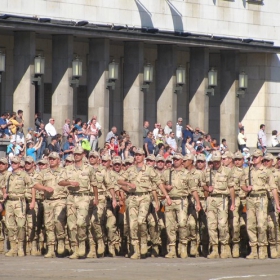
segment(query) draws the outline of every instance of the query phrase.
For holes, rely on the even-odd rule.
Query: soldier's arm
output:
[[[33,186],[31,193],[32,195],[31,204],[30,202],[29,207],[31,210],[35,208],[35,202],[36,190]]]
[[[70,187],[68,186],[75,187],[79,187],[79,182],[74,181],[70,180],[72,178],[68,177],[67,172],[63,171],[60,175],[60,177],[58,179],[58,184],[59,186]]]
[[[199,197],[197,191],[195,190],[196,191],[192,191],[192,195],[194,198],[196,202],[196,210],[199,212],[201,209]]]
[[[278,211],[279,212],[280,212],[279,199],[277,188],[277,186],[275,182],[275,179],[272,173],[273,172],[269,172],[268,177],[268,182],[267,182],[270,187],[270,189],[273,195],[275,202],[276,207]]]
[[[152,193],[154,200],[156,204],[155,209],[157,212],[159,209],[159,205],[158,198],[157,194],[155,190],[153,190]]]
[[[117,180],[117,182],[120,186],[125,192],[130,192],[131,189],[135,189],[137,187],[133,184],[128,182],[128,172],[124,172]]]
[[[92,186],[94,195],[94,204],[97,205],[98,205],[98,190],[97,186]]]
[[[232,187],[229,188],[231,200],[232,201],[232,205],[230,206],[230,210],[233,211],[235,207],[235,195],[234,188]]]

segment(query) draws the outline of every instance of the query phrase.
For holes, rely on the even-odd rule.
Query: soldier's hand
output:
[[[113,208],[116,208],[117,204],[116,200],[114,200],[116,199],[112,200],[112,204]]]
[[[51,193],[55,190],[51,187],[45,187],[45,191]]]
[[[3,207],[1,202],[0,205],[0,213],[3,211]]]
[[[73,181],[69,182],[71,186],[75,187],[79,187],[79,182],[78,182]]]
[[[280,205],[276,206],[277,211],[280,212],[280,206],[278,206]]]
[[[94,199],[93,201],[93,205],[97,206],[99,202],[98,199]]]
[[[120,200],[119,203],[120,206],[123,206],[124,205],[124,201],[122,200]]]
[[[159,207],[159,203],[157,203],[159,202],[155,203],[155,211],[158,212],[160,208]]]
[[[248,193],[249,192],[253,190],[253,186],[247,186]]]
[[[195,207],[197,212],[199,212],[201,209],[201,205],[199,204],[198,203]]]
[[[4,200],[7,199],[8,195],[6,192],[3,196]]]
[[[166,199],[167,204],[169,207],[172,203],[172,201],[170,197],[168,196]]]
[[[166,185],[166,189],[167,191],[171,191],[172,190],[172,186],[170,185]]]
[[[31,202],[29,205],[29,209],[31,210],[35,208],[35,202]]]
[[[130,183],[129,186],[131,189],[136,189],[136,185],[132,183]]]
[[[230,207],[230,210],[233,211],[235,210],[235,205],[233,203]]]
[[[208,188],[210,193],[213,192],[214,188],[213,186],[209,186]]]

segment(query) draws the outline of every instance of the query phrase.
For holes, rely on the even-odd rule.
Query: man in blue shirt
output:
[[[9,125],[12,125],[12,122],[7,122],[8,112],[7,114],[6,112],[2,114],[0,118],[0,138],[7,138],[10,134],[9,129]]]
[[[154,133],[150,132],[147,135],[147,136],[144,141],[144,148],[145,152],[147,155],[147,156],[154,153],[154,145],[152,140],[153,134]]]
[[[182,150],[182,154],[185,155],[186,153],[185,144],[186,146],[187,137],[189,136],[191,139],[190,145],[193,141],[193,131],[194,131],[192,127],[190,125],[186,125],[186,129],[183,132]]]
[[[63,156],[64,161],[68,155],[73,154],[73,147],[74,149],[73,139],[72,135],[70,135],[67,137],[67,141],[64,143],[63,148],[64,155]]]

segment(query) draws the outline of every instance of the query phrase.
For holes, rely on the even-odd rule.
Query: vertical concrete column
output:
[[[221,70],[219,74],[221,75],[220,79],[221,83],[220,92],[221,97],[220,108],[220,137],[226,139],[230,151],[235,152],[237,148],[237,135],[239,116],[239,98],[235,97],[238,89],[239,60],[239,56],[237,52],[231,51],[221,51]]]
[[[137,146],[143,146],[143,122],[144,100],[143,93],[141,90],[141,86],[143,78],[143,43],[135,42],[125,42],[124,49],[124,130],[126,130],[130,136],[132,142]]]
[[[204,48],[190,48],[190,92],[189,115],[189,122],[192,127],[198,127],[207,133],[209,128],[209,98],[206,94],[206,90],[208,86],[209,57],[209,53],[208,49]]]
[[[73,35],[53,35],[52,44],[53,55],[52,58],[52,111],[52,116],[55,120],[55,126],[58,133],[62,133],[62,128],[64,124],[65,119],[69,118],[72,119],[73,117],[73,89],[70,85],[70,81],[72,77],[72,71],[73,49]]]
[[[108,39],[90,39],[89,42],[88,69],[88,97],[89,95],[88,104],[88,116],[89,120],[93,115],[96,115],[98,120],[102,127],[102,135],[100,139],[100,145],[103,146],[105,139],[106,135],[109,130],[109,92],[106,88],[107,75],[107,71],[109,62],[109,57],[110,43]]]
[[[172,45],[158,45],[158,58],[156,78],[157,108],[157,122],[161,123],[163,128],[170,119],[173,123],[173,128],[175,132],[175,127],[177,115],[177,94],[174,92],[176,81],[177,55],[176,46]]]
[[[16,111],[20,109],[24,111],[24,118],[25,122],[24,131],[26,134],[28,127],[34,127],[35,104],[35,89],[31,79],[34,74],[34,61],[36,49],[35,42],[35,32],[15,32],[14,35],[14,82],[13,105],[13,110]]]

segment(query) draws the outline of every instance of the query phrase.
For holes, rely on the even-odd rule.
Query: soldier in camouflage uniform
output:
[[[67,223],[70,234],[71,247],[73,250],[73,254],[68,258],[72,259],[76,259],[80,257],[84,257],[86,253],[86,246],[85,242],[87,238],[87,227],[89,223],[89,205],[91,201],[89,194],[91,190],[94,193],[95,201],[98,202],[97,184],[94,169],[89,165],[84,163],[83,158],[83,153],[84,151],[82,147],[78,146],[73,151],[75,161],[73,165],[69,165],[65,170],[66,172],[66,180],[59,182],[59,185],[67,187],[69,192],[67,199]]]
[[[263,154],[261,150],[257,149],[253,152],[253,166],[245,170],[245,175],[246,187],[241,187],[247,194],[247,202],[246,206],[247,210],[247,229],[249,237],[251,249],[251,254],[246,259],[263,259],[267,258],[267,214],[268,202],[267,191],[271,191],[273,195],[275,202],[275,206],[279,212],[280,211],[277,187],[272,173],[270,170],[265,168],[262,163]],[[257,253],[257,245],[259,250]]]
[[[169,245],[169,253],[164,257],[169,258],[176,258],[176,232],[178,229],[179,235],[179,253],[181,258],[187,258],[187,238],[188,202],[188,197],[191,193],[195,199],[196,203],[196,210],[199,212],[201,208],[197,191],[197,185],[192,181],[191,181],[188,173],[182,165],[183,159],[182,154],[175,154],[173,157],[173,162],[174,168],[166,170],[163,174],[161,178],[172,201],[172,205],[166,205],[165,209],[165,213],[166,229],[168,237]]]
[[[26,172],[19,170],[20,162],[20,157],[14,156],[11,160],[11,164],[13,169],[12,173],[6,176],[6,181],[4,187],[3,186],[4,199],[6,199],[5,207],[6,211],[6,223],[8,231],[8,235],[11,247],[11,249],[4,255],[11,257],[17,255],[21,257],[25,255],[24,252],[23,245],[25,238],[26,207],[25,199],[25,195],[26,189],[32,189],[34,185],[30,177]],[[35,196],[35,192],[32,192],[32,199],[33,203],[30,204],[30,208],[34,209]],[[16,240],[18,240],[18,252],[16,249]]]
[[[141,249],[141,255],[144,257],[147,253],[147,226],[146,219],[151,201],[151,192],[155,201],[155,210],[158,211],[159,207],[156,191],[156,186],[160,188],[166,196],[168,204],[171,203],[170,199],[161,183],[161,181],[154,169],[144,164],[144,158],[145,154],[143,148],[138,148],[135,153],[136,165],[133,165],[126,170],[122,176],[125,180],[118,180],[118,182],[130,197],[129,200],[128,209],[130,232],[131,242],[135,253],[129,258],[134,259],[140,259],[140,252],[138,234],[138,230],[140,235]]]
[[[44,186],[53,188],[53,193],[45,193],[43,205],[44,205],[44,218],[47,240],[48,251],[44,258],[52,258],[56,256],[54,251],[56,240],[58,244],[57,248],[57,252],[60,256],[64,254],[64,242],[65,238],[66,216],[66,200],[68,193],[67,188],[59,185],[60,182],[66,180],[66,174],[63,168],[59,167],[60,163],[60,155],[56,152],[51,152],[49,155],[49,168],[43,169],[35,175],[34,181],[39,184]],[[69,182],[69,186],[77,186],[77,182]]]
[[[276,209],[275,208],[275,203],[274,198],[270,190],[268,193],[268,219],[267,223],[268,227],[268,241],[270,248],[270,255],[272,259],[278,258],[278,256],[280,249],[280,242],[279,237],[280,239],[279,230],[279,215]],[[266,153],[266,154],[263,159],[263,165],[272,172],[272,173],[274,177],[277,188],[277,193],[278,191],[278,187],[280,172],[276,168],[272,166],[274,159],[273,155],[270,153]]]
[[[221,258],[226,258],[230,257],[231,253],[229,245],[228,213],[228,208],[230,211],[234,211],[235,207],[234,182],[233,181],[232,174],[230,169],[221,165],[221,155],[219,151],[214,151],[212,155],[213,169],[207,169],[206,174],[206,186],[204,186],[204,189],[209,192],[209,196],[207,199],[207,214],[208,228],[210,240],[210,244],[212,247],[212,253],[206,257],[210,259],[219,257],[218,248],[219,240],[221,244]],[[230,195],[231,201],[230,199],[231,204],[229,208],[229,204],[228,197]]]
[[[4,158],[0,158],[0,254],[4,253],[4,244],[6,228],[5,224],[4,207],[4,202],[3,191],[2,189],[4,185],[5,187],[6,177],[8,175],[10,175],[10,172],[6,170],[8,170],[8,161],[7,159],[3,157]]]

